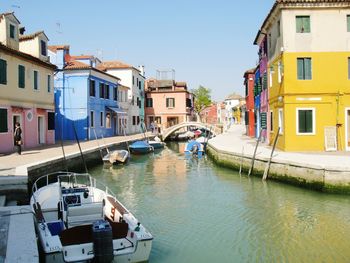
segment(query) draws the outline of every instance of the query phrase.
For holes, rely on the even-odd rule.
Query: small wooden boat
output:
[[[185,150],[184,150],[186,155],[190,155],[200,157],[202,157],[204,153],[204,147],[201,143],[194,140],[192,140],[185,144]]]
[[[131,153],[140,154],[144,154],[149,153],[154,151],[154,147],[150,145],[147,141],[143,140],[138,140],[140,141],[136,141],[129,146]]]
[[[103,158],[103,162],[106,164],[111,164],[124,163],[128,160],[129,156],[129,152],[126,150],[116,150],[112,151],[108,151],[108,152]]]
[[[141,262],[148,261],[152,245],[153,237],[137,219],[120,203],[112,192],[105,186],[99,183],[88,174],[80,174],[68,172],[58,172],[40,177],[33,185],[30,203],[35,219],[35,224],[39,241],[46,258],[55,258],[55,262],[109,262],[113,261],[120,262]]]

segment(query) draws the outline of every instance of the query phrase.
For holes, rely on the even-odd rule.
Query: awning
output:
[[[107,109],[112,111],[118,114],[126,114],[128,113],[119,108],[113,107],[106,107]]]

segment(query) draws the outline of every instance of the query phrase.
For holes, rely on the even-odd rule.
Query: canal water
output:
[[[350,196],[332,195],[315,192],[271,181],[263,183],[260,178],[240,176],[237,172],[219,167],[207,158],[198,159],[186,158],[183,153],[184,144],[170,143],[167,148],[156,153],[142,156],[133,156],[128,165],[109,168],[97,167],[90,171],[96,178],[109,186],[126,206],[154,236],[154,240],[150,258],[150,263],[211,262],[323,262],[350,262]]]

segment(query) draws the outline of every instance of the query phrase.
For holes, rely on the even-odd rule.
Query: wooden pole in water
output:
[[[265,180],[267,179],[271,163],[272,158],[273,156],[279,135],[280,131],[280,127],[279,126],[276,137],[275,138],[273,146],[269,160],[264,172],[263,177],[262,179]]]
[[[262,133],[262,129],[260,129],[260,132],[257,142],[254,152],[252,160],[251,166],[248,173],[248,176],[250,176],[253,170],[255,159],[258,146],[261,139]]]
[[[242,146],[242,150],[241,161],[240,166],[239,175],[241,175],[243,162],[244,148],[244,146]]]

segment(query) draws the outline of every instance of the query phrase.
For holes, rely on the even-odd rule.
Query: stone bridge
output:
[[[207,124],[199,122],[185,122],[175,125],[163,130],[163,131],[161,134],[163,142],[169,136],[173,133],[182,128],[189,127],[194,127],[206,129],[208,131],[209,131],[215,135],[222,133],[222,128],[215,125]]]

